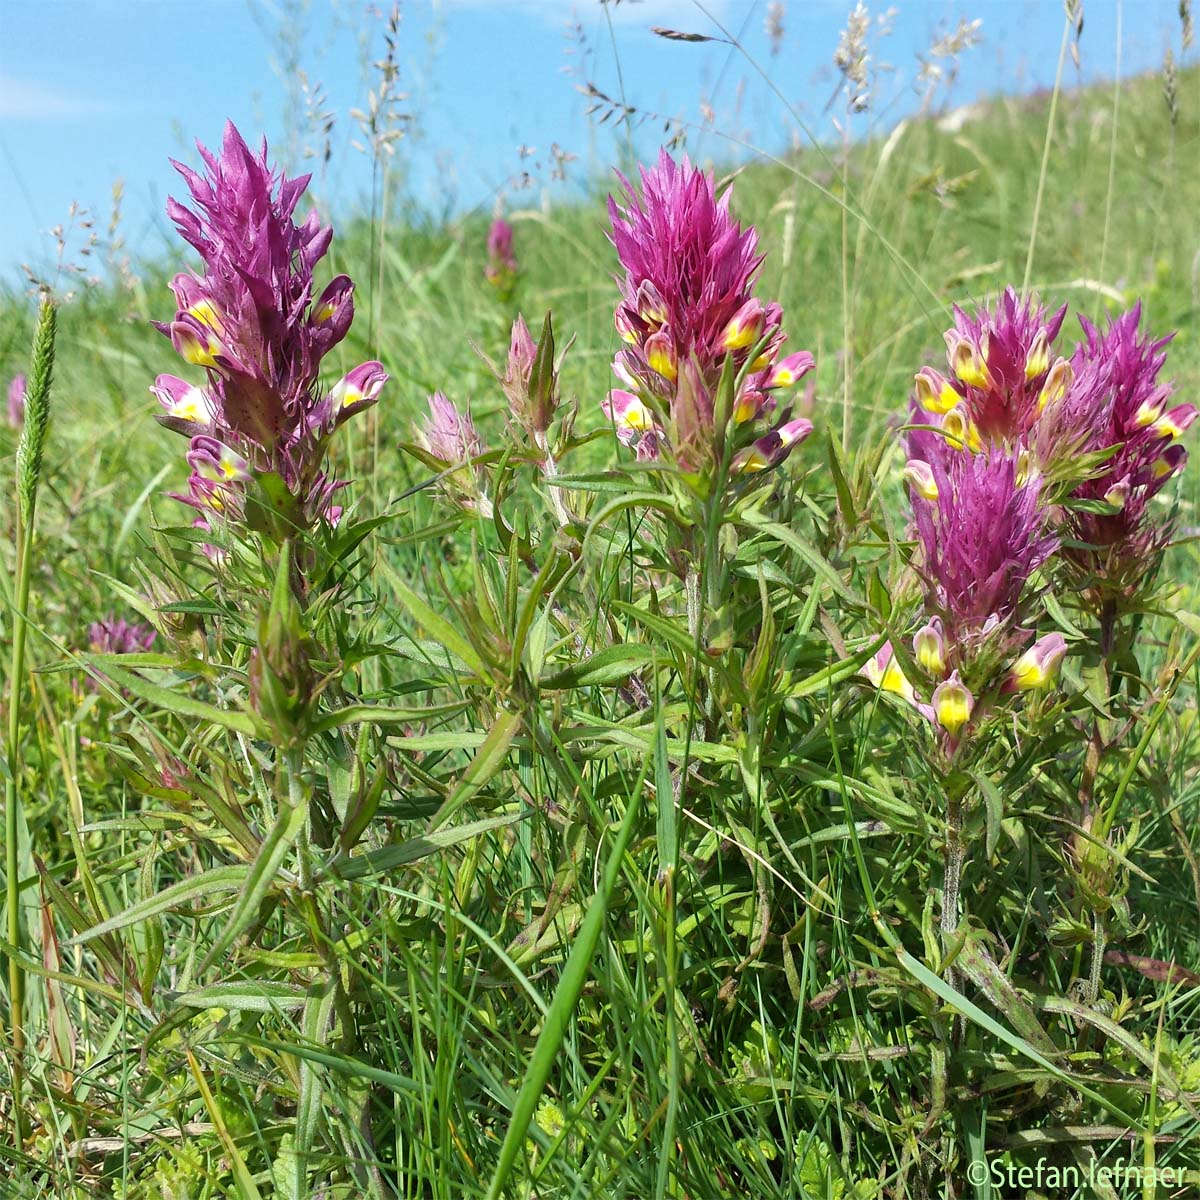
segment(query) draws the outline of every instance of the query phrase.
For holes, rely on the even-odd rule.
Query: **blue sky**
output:
[[[371,181],[369,159],[349,146],[360,134],[348,110],[364,104],[391,0],[45,0],[0,0],[0,285],[20,286],[19,262],[46,265],[57,254],[48,230],[65,221],[72,200],[89,206],[101,230],[108,224],[113,180],[124,183],[124,236],[136,254],[156,256],[169,242],[162,201],[178,187],[168,157],[195,158],[190,139],[216,144],[227,116],[252,140],[265,133],[280,161],[306,142],[295,122],[295,63],[323,87],[334,121],[332,161],[314,182],[314,194],[336,216],[363,206]],[[831,59],[851,4],[842,0],[785,0],[785,40],[774,55],[764,28],[767,0],[574,0],[408,0],[400,6],[399,83],[416,124],[397,152],[406,192],[429,212],[490,211],[500,193],[515,208],[563,196],[604,174],[618,152],[612,131],[586,116],[587,100],[576,88],[585,79],[643,109],[703,125],[702,105],[714,111],[711,131],[696,130],[688,141],[693,155],[727,158],[748,154],[745,144],[775,153],[805,137],[788,105],[821,137],[834,133],[825,109],[837,83]],[[952,101],[963,104],[997,91],[1024,91],[1053,82],[1063,24],[1062,0],[896,0],[892,34],[873,44],[874,58],[895,68],[881,75],[871,114],[855,119],[858,133],[916,109],[916,56],[963,17],[982,17],[982,44],[966,55]],[[1086,0],[1081,77],[1103,78],[1124,75],[1158,66],[1168,45],[1180,54],[1175,0]],[[746,53],[721,45],[668,42],[648,31],[655,24],[719,36],[718,22],[737,37]],[[552,143],[576,155],[565,183],[552,179]],[[639,134],[639,152],[653,153],[662,124],[647,122]],[[513,185],[524,170],[534,179],[529,189]],[[1079,78],[1068,59],[1067,82]]]

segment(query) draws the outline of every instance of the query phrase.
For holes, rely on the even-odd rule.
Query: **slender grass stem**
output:
[[[1057,109],[1061,88],[1062,78],[1071,30],[1071,23],[1069,17],[1065,22],[1051,98],[1037,187],[1027,255],[1023,278],[1022,291],[1027,291],[1031,280],[1036,245]]]
[[[6,933],[12,952],[8,959],[10,1018],[12,1105],[14,1144],[19,1150],[24,1141],[23,1104],[25,1031],[24,1010],[24,976],[20,958],[23,936],[20,906],[19,848],[21,802],[17,784],[19,766],[22,684],[26,668],[27,618],[31,588],[37,494],[49,417],[49,400],[53,370],[57,312],[51,299],[43,297],[34,342],[31,376],[16,467],[17,497],[17,556],[12,648],[10,662],[6,753],[8,770],[5,788]]]
[[[23,970],[18,957],[23,942],[20,906],[19,859],[18,853],[20,798],[16,783],[20,733],[22,682],[25,670],[28,607],[31,583],[30,563],[32,558],[34,525],[32,509],[18,525],[17,591],[9,679],[9,705],[7,739],[8,775],[6,781],[5,823],[6,921],[7,941],[14,950],[8,961],[13,1121],[15,1145],[19,1147],[24,1139],[22,1104],[24,1077],[23,1056],[25,1047]]]

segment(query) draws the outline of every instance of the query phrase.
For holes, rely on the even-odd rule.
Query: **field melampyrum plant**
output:
[[[302,207],[308,180],[279,172],[231,126],[167,211],[196,258],[170,282],[175,314],[156,324],[184,365],[154,380],[160,423],[188,438],[186,484],[141,524],[150,553],[106,587],[105,619],[81,628],[66,711],[36,740],[26,729],[34,703],[54,709],[42,671],[29,698],[18,636],[9,690],[7,858],[11,1163],[71,1196],[659,1196],[963,1194],[973,1161],[1038,1148],[1077,1165],[1130,1138],[1177,1167],[1195,1153],[1200,1050],[1140,1007],[1138,983],[1195,987],[1194,966],[1136,947],[1151,919],[1144,884],[1178,848],[1149,826],[1149,756],[1200,656],[1179,636],[1168,574],[1194,404],[1174,396],[1163,337],[1135,301],[1070,342],[1065,317],[1022,288],[946,308],[945,362],[903,361],[887,424],[848,445],[826,417],[839,333],[772,299],[773,252],[712,173],[666,151],[609,197],[604,305],[614,333],[599,344],[534,289],[537,225],[497,218],[468,265],[490,328],[501,310],[507,347],[490,360],[490,335],[446,319],[437,335],[480,340],[479,366],[431,371],[458,352],[363,355],[349,274],[323,275],[334,232]],[[67,813],[17,827],[32,780],[53,768],[69,780]],[[27,499],[12,610],[24,630],[35,542]],[[49,403],[44,330],[23,415],[27,427]]]

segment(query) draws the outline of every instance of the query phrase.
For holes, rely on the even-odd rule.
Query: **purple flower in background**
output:
[[[23,427],[25,410],[26,392],[26,376],[22,373],[18,373],[10,381],[7,392],[7,412],[9,424],[15,428]]]
[[[191,208],[169,198],[166,208],[180,233],[202,257],[200,274],[180,273],[171,284],[178,307],[173,321],[156,323],[186,362],[204,369],[206,379],[197,385],[173,375],[160,375],[152,389],[164,407],[160,422],[193,438],[193,457],[206,464],[214,441],[246,464],[239,477],[213,481],[194,465],[186,502],[201,510],[197,523],[207,528],[213,514],[234,511],[209,484],[216,483],[228,495],[258,473],[277,473],[297,503],[301,521],[332,518],[331,495],[344,484],[326,479],[321,469],[328,437],[344,420],[376,401],[387,376],[378,362],[362,363],[326,392],[318,387],[322,358],[345,337],[353,318],[352,281],[341,274],[315,295],[314,269],[328,249],[333,230],[322,226],[315,210],[299,225],[292,218],[309,176],[290,179],[268,167],[266,143],[255,155],[230,122],[219,157],[197,143],[205,173],[174,163],[189,187]]]
[[[151,627],[143,623],[132,623],[110,614],[101,620],[90,625],[88,630],[89,648],[93,653],[128,654],[149,650],[155,641],[156,633]]]
[[[444,393],[438,392],[428,397],[429,415],[416,431],[418,441],[431,457],[447,468],[461,467],[461,470],[447,470],[442,479],[443,488],[454,502],[487,516],[492,514],[492,505],[486,494],[486,476],[481,466],[469,467],[470,461],[485,453],[486,449],[469,413],[461,414]]]
[[[738,383],[729,422],[753,434],[753,423],[775,412],[775,391],[792,386],[814,365],[812,355],[802,351],[783,357],[782,310],[777,303],[764,304],[752,294],[761,262],[754,227],[742,228],[729,213],[729,191],[717,200],[712,175],[693,167],[686,157],[677,165],[664,149],[655,167],[641,170],[641,194],[622,176],[622,199],[608,198],[613,242],[625,273],[614,324],[627,346],[618,353],[612,367],[623,388],[607,406],[622,441],[637,448],[639,458],[655,458],[665,445],[679,464],[696,471],[711,463],[714,454],[717,387],[727,360]],[[772,443],[747,453],[742,462],[761,468],[778,464],[812,427],[791,421],[786,410],[774,423]],[[632,413],[636,423],[622,425],[620,412]],[[739,442],[748,446],[756,437],[742,437]],[[644,412],[653,414],[652,422],[642,421]]]
[[[131,623],[110,613],[101,620],[93,623],[88,627],[88,649],[95,654],[132,654],[149,650],[155,641],[156,633],[150,626],[142,623]],[[107,676],[100,670],[89,668],[87,672],[89,688],[99,690],[100,686],[107,682]]]
[[[501,217],[496,217],[490,226],[487,241],[487,265],[485,269],[485,276],[488,282],[502,292],[509,292],[514,285],[519,267],[513,247],[513,230],[510,224]]]

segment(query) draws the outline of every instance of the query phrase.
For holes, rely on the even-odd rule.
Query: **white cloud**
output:
[[[0,119],[21,119],[54,118],[86,116],[115,111],[115,106],[109,101],[99,100],[34,81],[26,80],[0,73]]]

